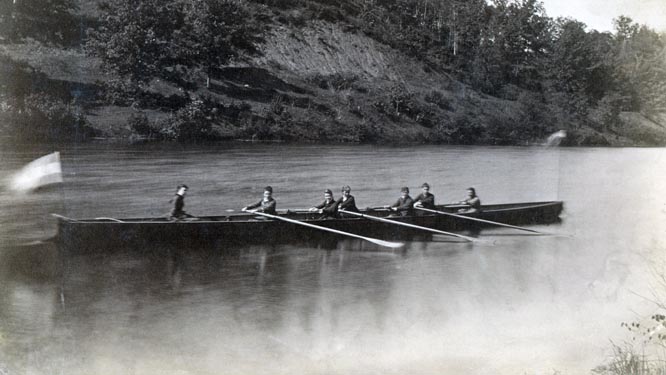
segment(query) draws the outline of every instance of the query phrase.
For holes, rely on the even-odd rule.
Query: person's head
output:
[[[324,194],[325,200],[329,201],[333,199],[333,194],[331,190],[330,189],[326,189],[324,192]]]
[[[409,188],[407,187],[402,187],[401,190],[401,196],[406,197],[408,194],[409,196]]]
[[[188,189],[187,185],[181,184],[182,185],[178,185],[177,188],[176,194],[179,195],[184,196],[186,192]]]
[[[271,198],[273,190],[271,186],[266,186],[264,189],[263,195],[265,199]]]
[[[470,186],[467,190],[467,192],[468,196],[472,198],[477,196],[476,195],[475,188],[471,187]]]
[[[351,189],[349,186],[343,186],[341,191],[343,196],[347,197],[348,196],[350,195]]]
[[[428,183],[423,183],[421,186],[422,190],[424,194],[428,193],[430,189],[430,187]]]

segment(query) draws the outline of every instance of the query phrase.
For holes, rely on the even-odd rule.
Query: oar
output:
[[[256,211],[252,213],[274,219],[280,220],[291,223],[305,226],[316,229],[330,232],[360,239],[374,243],[381,246],[392,248],[398,248],[404,246],[404,243],[386,241],[368,237],[363,236],[330,228],[315,225],[296,220],[290,219],[283,217],[275,215],[265,213]]]
[[[458,218],[463,219],[486,223],[494,225],[506,227],[535,233],[535,234],[546,235],[546,233],[531,229],[498,222],[483,219],[467,216],[450,213],[441,211],[424,208],[420,207],[413,207],[417,209],[424,211]]]
[[[392,220],[364,214],[360,213],[343,210],[338,210],[340,212],[361,217],[372,220],[374,220],[391,224],[399,225],[421,230],[428,231],[434,233],[457,237],[472,242],[478,241],[477,239],[470,237],[454,233],[439,230],[427,227],[420,226],[412,224]]]

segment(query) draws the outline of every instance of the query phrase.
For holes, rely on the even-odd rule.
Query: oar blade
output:
[[[381,246],[395,249],[404,247],[405,244],[400,242],[394,242],[376,239],[366,238],[369,241],[376,244]]]

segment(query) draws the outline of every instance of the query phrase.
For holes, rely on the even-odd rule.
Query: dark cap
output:
[[[267,191],[271,193],[273,192],[273,188],[270,186],[266,186],[264,189],[264,191]]]
[[[467,190],[471,191],[474,195],[476,195],[475,188],[473,187],[469,187]]]
[[[421,186],[422,188],[426,188],[430,189],[430,185],[426,182],[424,182]]]
[[[333,195],[332,191],[330,189],[326,189],[324,192],[324,194],[328,194]]]
[[[344,192],[350,192],[351,190],[350,186],[346,185],[344,186],[343,186],[341,191]]]
[[[189,189],[187,185],[183,184],[181,184],[177,186],[177,189],[179,189],[183,188],[187,190]]]
[[[401,192],[404,192],[409,193],[409,188],[407,187],[402,187],[401,190]]]

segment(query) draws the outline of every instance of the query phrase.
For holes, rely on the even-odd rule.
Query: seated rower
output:
[[[251,212],[262,212],[267,214],[276,215],[276,200],[272,198],[272,194],[273,190],[271,186],[267,186],[264,188],[263,199],[256,203],[242,208],[242,211]]]
[[[320,204],[309,209],[310,212],[316,212],[322,214],[321,218],[336,218],[338,209],[338,202],[333,199],[333,194],[330,189],[326,189],[324,193],[324,201]]]
[[[457,203],[461,204],[465,204],[471,207],[465,209],[461,209],[457,212],[466,213],[481,212],[481,202],[479,197],[477,196],[474,188],[471,187],[467,189],[468,198],[464,200]]]
[[[423,183],[421,187],[422,187],[422,192],[414,200],[414,207],[417,207],[429,209],[435,209],[435,199],[434,195],[429,192],[430,188],[429,183]]]
[[[342,197],[337,200],[337,210],[344,210],[352,212],[359,212],[359,211],[355,204],[355,198],[351,194],[351,188],[348,186],[342,186]],[[340,217],[351,217],[354,215],[345,215],[344,213],[340,213]]]
[[[402,187],[401,190],[401,197],[389,208],[393,211],[397,212],[402,216],[406,216],[410,214],[412,210],[413,203],[414,203],[413,199],[409,195],[409,191],[408,187]]]
[[[174,202],[174,206],[170,213],[170,220],[179,220],[192,217],[192,215],[187,214],[184,210],[184,201],[186,193],[188,189],[187,185],[182,184],[177,186],[177,189],[174,198],[168,202]]]

